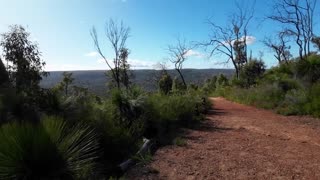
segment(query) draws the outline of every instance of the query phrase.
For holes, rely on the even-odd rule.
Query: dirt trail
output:
[[[167,146],[160,149],[155,153],[153,162],[146,167],[142,168],[135,168],[130,171],[127,176],[128,179],[198,179],[271,179],[320,179],[320,130],[319,125],[316,119],[305,117],[287,117],[276,114],[272,112],[234,103],[221,98],[211,98],[214,102],[214,109],[201,127],[195,130],[188,130],[184,138],[187,140],[187,145],[182,147],[174,146]]]

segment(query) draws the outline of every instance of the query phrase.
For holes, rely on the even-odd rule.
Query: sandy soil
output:
[[[214,110],[208,115],[207,119],[200,128],[193,130],[186,130],[184,137],[188,145],[181,147],[172,145],[161,148],[156,152],[153,158],[153,162],[145,167],[136,167],[130,170],[126,176],[129,179],[197,179],[289,179],[320,179],[320,131],[319,120],[307,117],[297,117],[293,116],[289,117],[278,115],[271,111],[263,110],[231,102],[221,98],[212,98],[214,105]]]

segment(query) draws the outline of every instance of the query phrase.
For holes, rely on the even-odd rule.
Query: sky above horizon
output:
[[[7,32],[10,25],[15,24],[20,24],[26,27],[31,34],[31,39],[38,42],[40,50],[46,63],[45,69],[49,71],[58,70],[98,70],[107,69],[107,66],[96,53],[90,33],[92,26],[96,27],[105,54],[108,59],[114,58],[112,51],[104,34],[104,24],[111,18],[125,23],[131,30],[131,35],[127,42],[127,46],[130,50],[129,61],[133,69],[153,69],[158,62],[165,62],[170,68],[174,67],[167,60],[168,54],[166,50],[167,46],[175,43],[177,37],[183,37],[190,42],[202,42],[209,39],[210,27],[206,22],[209,18],[218,25],[224,26],[229,20],[230,15],[235,9],[235,0],[214,1],[210,0],[95,0],[54,0],[28,0],[28,3],[24,0],[0,0],[0,33]],[[263,20],[270,13],[272,1],[264,1],[256,0],[255,13],[249,28],[249,36],[252,36],[252,40],[248,48],[252,53],[254,57],[259,57],[259,50],[264,54],[263,58],[269,68],[278,63],[269,49],[263,46],[262,40],[279,30],[280,26],[274,22]],[[183,68],[233,68],[231,64],[226,65],[219,63],[226,60],[226,56],[215,56],[207,59],[207,53],[202,49],[193,49]],[[315,33],[319,34],[319,23],[315,22]],[[253,0],[240,1],[251,4]],[[318,5],[315,16],[319,16]]]

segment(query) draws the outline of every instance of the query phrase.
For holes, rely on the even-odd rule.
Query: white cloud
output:
[[[254,36],[246,36],[246,40],[247,45],[251,45],[251,44],[255,43],[256,39]],[[238,40],[243,41],[244,41],[245,37],[245,36],[243,36]],[[231,42],[233,43],[236,41],[234,40]]]
[[[185,57],[192,57],[190,56],[201,58],[205,57],[205,55],[200,52],[196,51],[191,49],[191,50],[188,51],[185,55]]]
[[[254,43],[255,43],[256,39],[254,36],[247,36],[246,39],[247,44],[250,45]],[[243,39],[244,39],[244,38],[243,37]]]
[[[98,53],[94,51],[92,52],[86,53],[85,56],[90,57],[94,57],[98,55]]]

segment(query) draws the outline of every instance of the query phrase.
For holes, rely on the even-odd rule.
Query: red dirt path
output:
[[[293,116],[289,117],[278,115],[270,111],[255,108],[231,102],[221,98],[212,98],[214,105],[214,109],[200,128],[193,130],[188,130],[184,137],[188,145],[181,147],[172,145],[161,148],[156,152],[153,158],[153,162],[145,167],[136,167],[129,171],[126,177],[130,179],[196,179],[277,179],[320,179],[320,127],[317,119],[305,117],[297,117]]]

